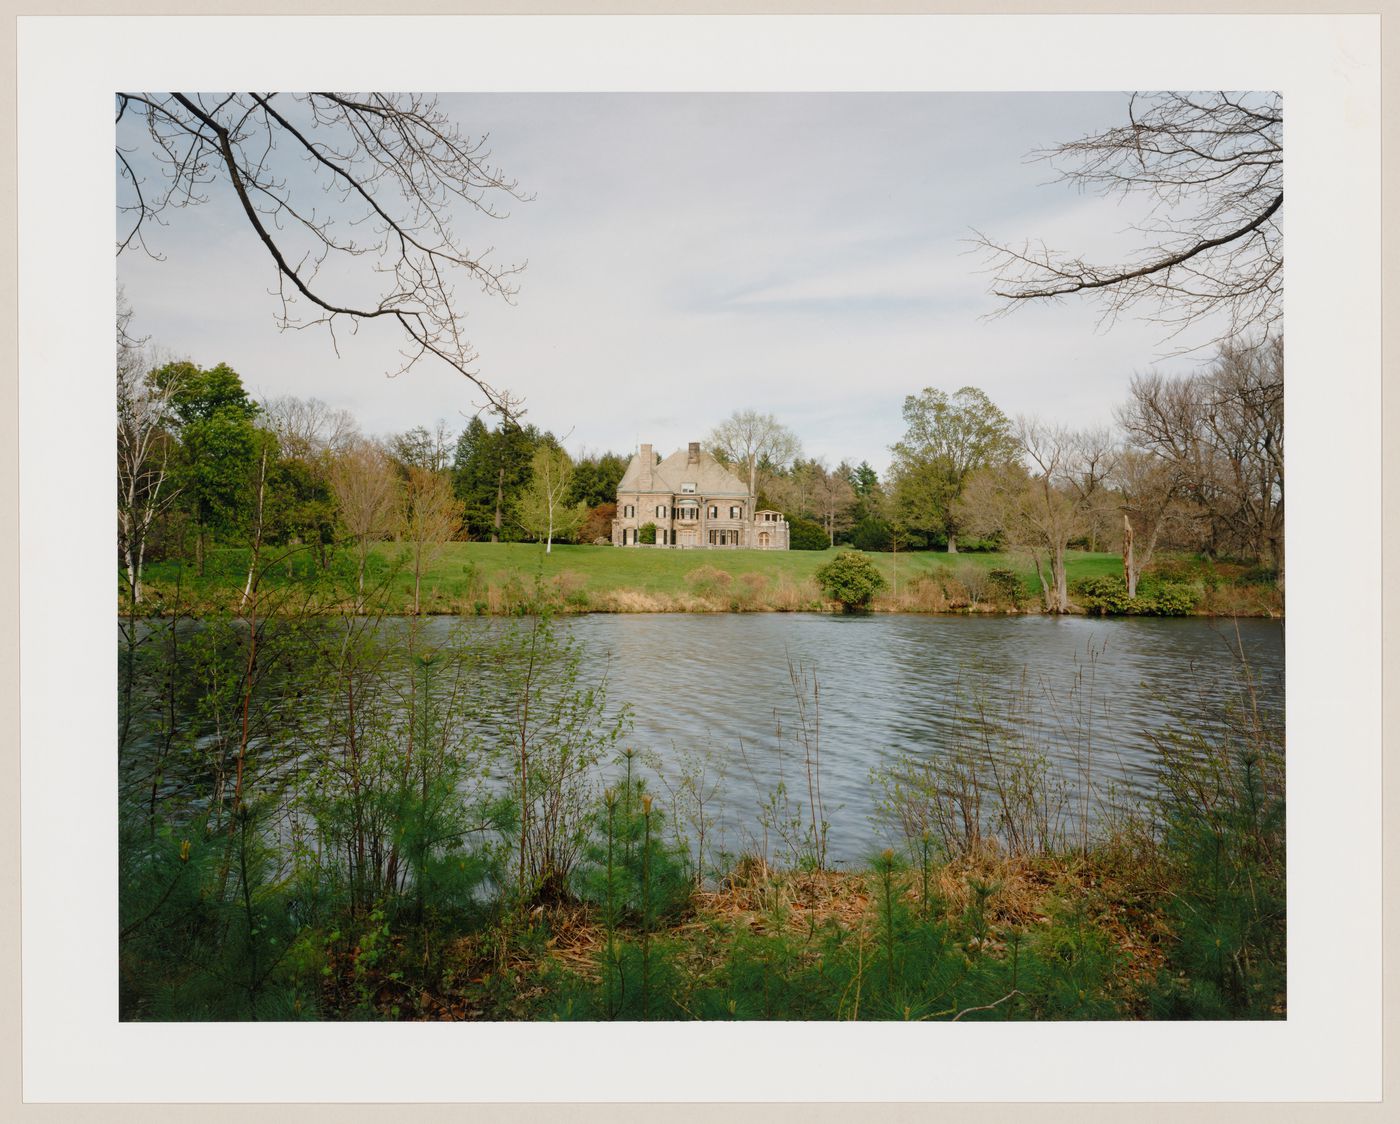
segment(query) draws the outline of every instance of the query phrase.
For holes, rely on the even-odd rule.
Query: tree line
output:
[[[770,414],[738,410],[710,433],[705,446],[756,492],[759,505],[783,511],[795,550],[848,544],[864,550],[1014,550],[1033,559],[1050,610],[1068,607],[1065,556],[1070,549],[1123,552],[1129,598],[1158,551],[1181,550],[1254,564],[1283,579],[1283,337],[1226,342],[1198,372],[1184,376],[1138,375],[1116,413],[1116,428],[1074,429],[1032,417],[1009,417],[979,388],[923,389],[903,401],[905,429],[883,478],[871,465],[804,456],[799,438]],[[617,489],[630,457],[612,451],[571,457],[554,434],[522,421],[519,410],[470,420],[455,437],[445,421],[378,438],[366,435],[350,412],[291,395],[254,402],[238,373],[223,363],[205,369],[188,360],[158,360],[129,333],[130,311],[123,308],[117,334],[119,555],[132,605],[141,602],[141,569],[149,559],[188,558],[201,575],[215,543],[247,548],[246,590],[262,568],[308,558],[325,570],[339,547],[354,557],[360,587],[374,543],[394,539],[407,547],[416,585],[437,549],[450,540],[609,542]]]
[[[788,516],[794,549],[817,549],[847,543],[863,550],[1013,550],[1030,556],[1040,574],[1047,608],[1062,612],[1069,606],[1064,559],[1070,549],[1123,552],[1129,598],[1158,551],[1177,550],[1261,566],[1281,587],[1284,567],[1283,338],[1275,335],[1258,342],[1228,341],[1198,371],[1184,376],[1138,375],[1131,380],[1128,399],[1115,410],[1116,427],[1073,428],[1032,417],[1008,417],[982,390],[968,385],[951,393],[931,387],[904,398],[905,435],[891,448],[892,462],[883,480],[869,464],[804,458],[797,438],[766,416],[767,442],[744,437],[763,427],[739,414],[712,433],[710,443],[720,458],[740,469],[751,464],[760,505],[778,508]]]
[[[309,559],[326,570],[338,548],[353,556],[361,589],[373,543],[392,539],[407,546],[416,586],[437,547],[450,540],[525,541],[592,540],[608,536],[627,456],[609,452],[571,458],[554,435],[509,415],[492,426],[475,416],[455,439],[444,421],[384,437],[367,436],[350,413],[317,400],[283,396],[255,402],[238,373],[224,363],[205,368],[187,360],[159,360],[129,333],[130,311],[122,310],[117,337],[118,553],[132,605],[142,601],[141,575],[146,562],[176,558],[190,561],[202,576],[212,547],[235,545],[248,550],[247,589],[263,568]]]

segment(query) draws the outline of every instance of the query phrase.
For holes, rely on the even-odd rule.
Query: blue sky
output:
[[[443,103],[470,133],[489,133],[492,161],[533,195],[499,221],[463,214],[458,229],[474,249],[491,245],[499,262],[529,261],[513,305],[459,284],[458,294],[486,381],[524,396],[530,421],[563,436],[571,449],[630,451],[640,441],[668,451],[704,435],[735,408],[772,412],[799,435],[809,456],[868,461],[883,471],[902,430],[901,401],[923,387],[981,386],[1008,414],[1033,414],[1074,425],[1107,424],[1137,370],[1186,370],[1200,358],[1168,359],[1158,326],[1124,319],[1106,330],[1089,302],[1025,307],[995,321],[982,261],[968,246],[973,227],[1005,241],[1033,237],[1089,257],[1116,257],[1137,246],[1135,204],[1080,195],[1025,158],[1032,150],[1103,129],[1124,119],[1127,95],[1111,94],[497,94],[444,96]],[[271,261],[228,201],[216,193],[209,203],[175,213],[149,239],[162,261],[127,252],[116,263],[140,331],[160,347],[204,365],[228,361],[259,396],[311,395],[352,410],[370,433],[390,433],[443,418],[456,430],[483,400],[479,391],[442,364],[426,362],[393,379],[400,339],[389,324],[338,332],[338,356],[325,329],[278,332]],[[328,285],[354,283],[328,271]]]

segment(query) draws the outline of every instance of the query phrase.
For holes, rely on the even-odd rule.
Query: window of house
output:
[[[732,519],[737,519],[742,518],[742,506],[731,506],[729,516]]]
[[[666,510],[665,505],[658,505],[655,510],[656,516],[659,518],[664,518]]]
[[[697,489],[696,483],[692,482],[682,482],[682,493],[689,494],[695,493]]]
[[[718,517],[718,505],[710,505],[708,508],[708,517],[713,519]]]

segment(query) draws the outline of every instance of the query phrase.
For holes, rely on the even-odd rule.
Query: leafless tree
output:
[[[1127,124],[1031,154],[1031,159],[1049,161],[1061,181],[1100,195],[1141,195],[1150,199],[1150,215],[1138,228],[1146,243],[1125,262],[1097,264],[1052,249],[1037,240],[1006,244],[976,232],[975,241],[987,254],[993,294],[1005,300],[1004,311],[1026,301],[1055,300],[1080,293],[1099,298],[1107,320],[1138,306],[1168,326],[1170,337],[1205,319],[1223,316],[1223,325],[1209,342],[1250,334],[1262,336],[1281,324],[1283,273],[1282,203],[1283,193],[1282,103],[1279,94],[1218,92],[1133,94],[1129,99]]]
[[[726,462],[740,466],[747,472],[750,494],[757,496],[757,474],[760,463],[765,461],[776,468],[782,468],[801,453],[801,444],[797,437],[771,414],[762,414],[752,409],[735,412],[711,432],[707,444],[712,453]]]
[[[1011,548],[1029,554],[1041,586],[1044,605],[1047,612],[1062,613],[1069,611],[1066,560],[1069,543],[1085,531],[1085,507],[1072,481],[1077,474],[1078,435],[1033,419],[1018,418],[1014,432],[1025,462],[984,468],[972,474],[957,505],[959,517],[978,534],[1001,534]]]
[[[446,543],[450,542],[460,529],[463,518],[463,505],[454,497],[450,479],[444,474],[416,466],[410,466],[404,489],[401,511],[400,539],[409,545],[412,561],[414,580],[413,612],[416,617],[420,611],[420,595],[422,575],[427,566]]]
[[[1123,524],[1124,577],[1128,596],[1135,597],[1141,574],[1151,565],[1157,547],[1165,542],[1189,541],[1193,536],[1194,512],[1180,493],[1177,475],[1171,465],[1160,456],[1130,448],[1122,451],[1116,463],[1111,483],[1119,499]]]
[[[399,505],[398,487],[392,462],[380,445],[364,437],[349,442],[333,460],[329,474],[332,489],[339,507],[342,520],[357,549],[358,591],[363,595],[365,570],[370,545],[392,533],[397,521]]]
[[[1146,375],[1132,380],[1132,400],[1119,411],[1119,421],[1135,446],[1161,459],[1170,469],[1177,494],[1199,506],[1206,523],[1206,548],[1210,553],[1252,557],[1273,564],[1282,582],[1284,533],[1283,342],[1279,336],[1253,346],[1232,342],[1221,346],[1212,365],[1200,374],[1180,378]]]
[[[141,603],[143,570],[147,539],[153,523],[177,496],[169,482],[173,442],[169,432],[172,398],[179,386],[175,379],[160,383],[146,377],[153,364],[142,342],[129,334],[131,311],[119,293],[116,348],[117,468],[119,548],[127,576],[128,593],[133,607]]]
[[[331,407],[316,397],[305,399],[289,395],[284,395],[262,402],[261,422],[276,436],[281,455],[309,461],[325,453],[336,454],[359,434],[358,423],[348,410]]]
[[[1078,497],[1084,512],[1090,552],[1099,550],[1102,538],[1108,533],[1116,504],[1106,486],[1116,467],[1121,450],[1113,434],[1106,428],[1079,431],[1074,437],[1073,466],[1065,478]]]
[[[453,459],[455,437],[449,430],[445,419],[438,419],[432,430],[420,425],[402,433],[396,434],[388,440],[389,451],[405,473],[413,466],[432,472],[446,471]]]
[[[501,399],[473,367],[477,355],[465,337],[453,284],[462,275],[488,293],[511,300],[521,265],[494,263],[491,248],[472,250],[455,228],[459,210],[493,219],[504,217],[497,200],[526,198],[515,183],[490,164],[484,140],[465,136],[431,96],[381,93],[177,93],[125,92],[116,94],[118,211],[124,223],[117,245],[118,254],[135,246],[153,252],[151,237],[173,211],[205,202],[214,190],[230,189],[251,229],[273,260],[282,327],[328,326],[334,342],[336,326],[384,319],[397,324],[407,336],[401,371],[427,356],[436,356],[472,380],[493,403]],[[350,264],[363,257],[373,265],[366,272],[382,290],[377,298],[362,299],[363,284],[351,281],[339,292],[321,272],[329,260]]]
[[[819,472],[816,481],[816,497],[821,517],[828,534],[829,543],[834,547],[834,537],[838,530],[844,531],[852,525],[851,511],[856,499],[855,491],[849,481],[850,467],[844,463],[835,469],[828,469],[822,462],[818,461]]]

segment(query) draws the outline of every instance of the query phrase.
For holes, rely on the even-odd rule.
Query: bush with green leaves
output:
[[[789,531],[789,547],[793,550],[818,551],[827,549],[830,544],[826,531],[816,521],[794,516],[787,519]]]
[[[638,542],[645,545],[655,545],[657,537],[657,525],[653,522],[648,522],[641,525],[638,530],[637,537]]]
[[[1120,574],[1105,574],[1082,578],[1074,584],[1074,592],[1079,603],[1089,615],[1119,615],[1132,611],[1133,599],[1128,596],[1126,581]]]
[[[1017,609],[1025,599],[1025,588],[1020,576],[1010,569],[994,568],[988,572],[988,581],[993,600]]]
[[[886,584],[885,580],[873,562],[863,552],[848,550],[840,553],[816,571],[814,576],[826,596],[840,604],[844,613],[866,610],[874,597]]]
[[[1136,614],[1156,616],[1181,616],[1189,614],[1195,607],[1198,598],[1194,587],[1181,583],[1165,583],[1157,586],[1139,590],[1138,595],[1132,599],[1128,611]]]

